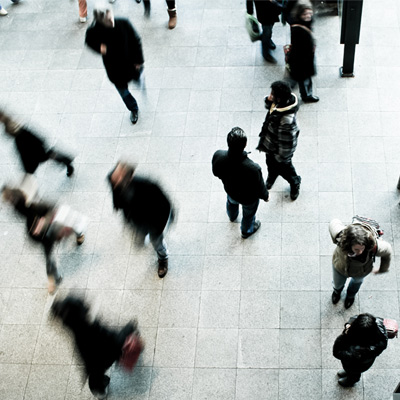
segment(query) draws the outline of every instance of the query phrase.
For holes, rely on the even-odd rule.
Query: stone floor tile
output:
[[[319,136],[318,139],[318,162],[350,162],[350,143],[348,137],[328,136]]]
[[[290,200],[291,201],[282,201],[282,207],[281,211],[282,217],[282,222],[316,222],[320,221],[319,217],[318,208],[319,200],[313,192],[302,192],[298,199],[294,202]]]
[[[206,255],[219,255],[240,256],[243,250],[242,245],[243,240],[240,233],[239,224],[227,222],[223,223],[209,223],[207,229],[207,239],[205,251]]]
[[[381,191],[383,192],[388,190],[388,186],[385,169],[384,165],[379,163],[373,163],[352,163],[352,168],[353,190],[357,192],[376,192]]]
[[[351,192],[352,188],[351,163],[318,163],[318,187],[321,192]]]
[[[196,368],[194,372],[192,400],[235,400],[236,369],[216,369]]]
[[[195,362],[196,340],[196,328],[158,328],[156,348],[154,359],[154,367],[179,368],[193,367]]]
[[[279,357],[280,361],[280,368],[321,368],[321,335],[319,329],[280,329],[280,353]],[[305,351],[308,356],[304,357]]]
[[[208,163],[181,163],[179,167],[179,172],[178,181],[176,189],[179,191],[203,191],[209,191],[211,186],[212,177],[210,173],[211,169],[211,165]]]
[[[338,377],[336,374],[339,369],[338,368],[334,369],[322,369],[322,398],[332,400],[364,400],[364,391],[361,378],[361,382],[353,387],[349,388],[343,388],[337,383]]]
[[[95,254],[104,254],[125,255],[129,254],[132,242],[132,230],[127,226],[122,226],[119,224],[113,223],[108,224],[100,224],[97,238],[95,248]]]
[[[196,368],[200,367],[215,368],[235,368],[237,364],[238,350],[238,329],[206,329],[202,328],[198,330],[195,364]]]
[[[54,365],[32,365],[25,393],[24,399],[36,399],[42,397],[47,398],[51,398],[56,400],[60,399],[64,399],[66,391],[69,376],[70,366]]]
[[[262,224],[258,231],[254,235],[249,238],[244,240],[243,247],[243,255],[246,256],[252,255],[255,256],[259,255],[259,256],[268,254],[270,256],[276,256],[281,255],[282,251],[282,243],[281,239],[282,231],[282,225],[278,223],[262,223]]]
[[[335,191],[337,192],[319,192],[319,222],[324,222],[328,225],[331,220],[335,218],[346,221],[351,219],[352,216],[356,214],[354,213],[353,200],[353,193],[349,192]]]
[[[256,368],[279,368],[279,341],[280,331],[277,329],[239,329],[239,335],[238,358],[237,366],[239,369],[243,368],[247,368],[251,369]]]
[[[237,369],[236,388],[236,400],[257,400],[262,398],[266,400],[277,400],[279,397],[278,393],[279,375],[279,370],[273,369]]]
[[[365,288],[362,288],[359,293],[360,305],[360,312],[368,312],[373,315],[378,316],[384,318],[388,318],[399,319],[399,305],[397,301],[396,302],[390,301],[395,295],[397,291],[382,291],[362,290]],[[381,316],[383,312],[385,315]]]
[[[385,369],[379,370],[372,367],[370,370],[363,374],[364,390],[364,397],[373,400],[384,399],[392,397],[394,390],[398,384],[398,379],[399,369]]]
[[[240,295],[240,291],[202,291],[201,298],[199,321],[199,328],[238,328],[239,324],[239,317]]]
[[[204,262],[203,273],[202,290],[240,290],[242,258],[241,256],[206,256]]]
[[[124,289],[161,289],[163,285],[163,281],[158,277],[157,270],[157,263],[156,258],[150,258],[144,255],[138,255],[134,254],[129,256],[128,266],[125,278],[121,282],[125,282]]]
[[[151,379],[151,387],[149,399],[152,400],[167,400],[171,398],[178,400],[183,400],[191,398],[193,380],[194,368],[153,368]]]
[[[281,270],[281,257],[253,256],[248,256],[243,258],[242,267],[241,286],[242,290],[267,290],[276,291],[280,290]]]
[[[161,303],[158,326],[162,328],[196,328],[198,324],[200,303],[200,291],[169,291],[163,290],[161,297]]]
[[[322,366],[323,370],[326,369],[336,369],[338,372],[342,367],[341,361],[337,359],[333,356],[333,347],[334,343],[338,336],[342,335],[343,329],[340,329],[338,324],[338,329],[321,329],[321,346],[322,362]],[[344,328],[344,323],[342,327]]]
[[[281,291],[280,312],[280,327],[284,329],[286,328],[299,329],[305,328],[320,329],[320,291],[312,292],[300,291],[296,292],[292,291]],[[298,304],[302,304],[301,309],[299,309]]]
[[[289,398],[294,400],[297,399],[299,400],[304,398],[317,400],[322,398],[321,387],[321,369],[281,369],[279,372],[279,394],[280,398]]]
[[[18,400],[23,399],[28,378],[31,366],[26,364],[0,364],[0,395],[2,398],[6,398],[10,400]]]
[[[200,256],[204,254],[206,242],[206,235],[207,225],[204,223],[182,223],[173,230],[169,236],[168,243],[172,243],[169,246],[172,254],[181,255],[185,255]],[[185,242],[181,242],[183,237],[185,238]]]
[[[85,385],[84,378],[85,374],[83,366],[71,365],[66,394],[66,398],[73,400],[92,400],[93,396],[91,393],[87,383]]]
[[[319,249],[318,236],[318,224],[312,223],[282,223],[282,254],[286,254],[302,256],[317,254]],[[307,233],[307,240],[304,240],[305,233]]]

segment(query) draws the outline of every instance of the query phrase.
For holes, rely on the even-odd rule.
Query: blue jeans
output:
[[[116,86],[116,88],[124,102],[127,108],[131,111],[138,111],[138,105],[135,99],[129,91],[128,88],[128,84],[126,84],[122,86]]]
[[[152,244],[154,249],[157,253],[157,254],[159,260],[163,260],[168,259],[168,251],[166,242],[165,242],[163,233],[160,234],[162,235],[157,235],[150,233],[149,235],[150,241]]]
[[[355,296],[359,290],[361,285],[362,285],[364,278],[365,277],[352,277],[349,284],[347,291],[347,298],[354,299]],[[334,291],[339,293],[342,291],[348,277],[345,276],[341,274],[336,270],[334,266],[333,267],[333,285]]]
[[[297,81],[291,78],[290,79],[290,85],[293,90],[298,82],[300,94],[302,99],[304,99],[313,95],[313,86],[311,77],[309,77],[302,80]]]
[[[254,232],[254,228],[255,216],[259,203],[259,198],[255,202],[249,205],[243,205],[242,203],[242,207],[243,217],[241,223],[241,229],[242,233],[246,234],[250,234]],[[233,222],[238,216],[239,212],[239,203],[232,199],[228,194],[227,199],[226,208],[229,219]]]

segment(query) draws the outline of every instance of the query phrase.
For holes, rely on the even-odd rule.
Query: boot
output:
[[[400,190],[400,176],[397,184],[397,189]]]
[[[169,15],[169,19],[168,26],[169,29],[173,29],[176,27],[177,21],[177,13],[176,8],[172,9],[173,10],[168,9],[167,11]]]

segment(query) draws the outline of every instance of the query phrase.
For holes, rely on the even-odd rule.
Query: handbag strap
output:
[[[290,26],[292,27],[291,28],[295,27],[299,27],[305,30],[313,37],[313,33],[312,33],[311,29],[308,28],[303,25],[299,24],[294,24]]]

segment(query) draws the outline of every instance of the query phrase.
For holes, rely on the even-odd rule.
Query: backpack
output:
[[[358,223],[362,225],[366,225],[374,232],[376,239],[379,239],[382,235],[383,237],[384,232],[380,227],[379,223],[375,220],[367,217],[363,217],[358,215],[354,215],[356,216],[353,216],[352,223]]]

